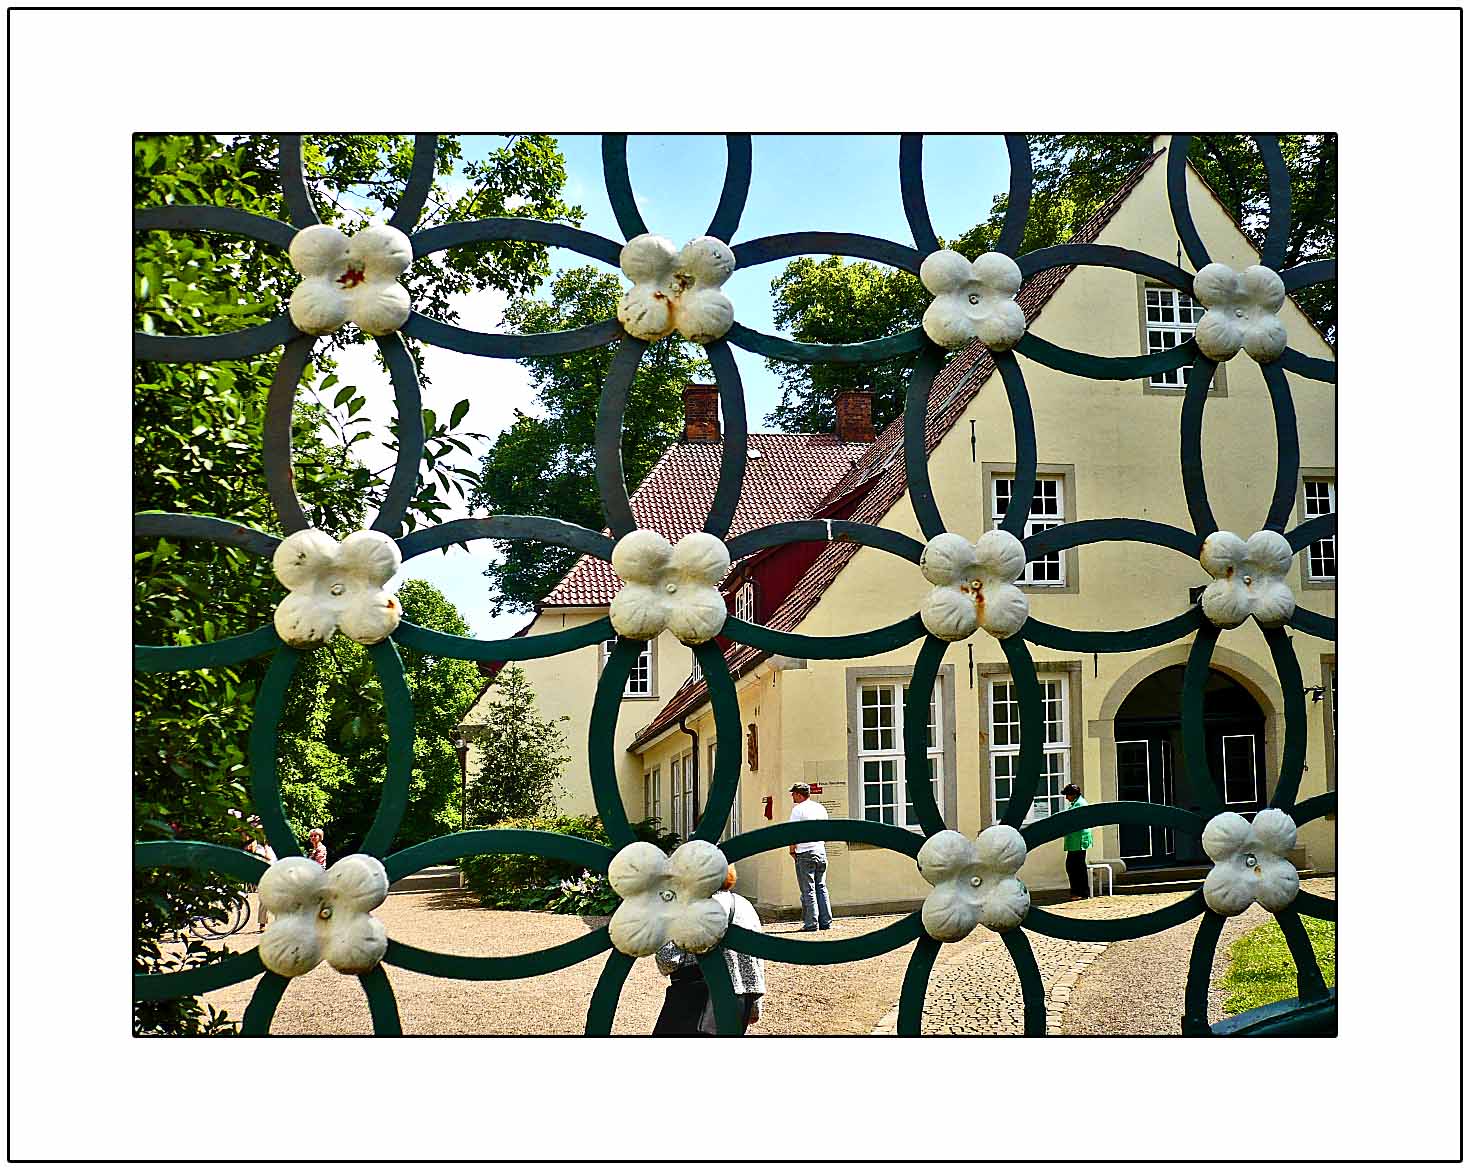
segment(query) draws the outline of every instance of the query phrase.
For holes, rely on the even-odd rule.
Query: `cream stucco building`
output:
[[[866,660],[797,660],[732,646],[727,652],[740,702],[743,743],[717,744],[713,718],[689,650],[666,633],[650,645],[622,704],[614,745],[626,810],[686,832],[702,802],[715,753],[738,749],[744,762],[733,829],[749,830],[787,817],[792,782],[816,784],[831,816],[906,822],[901,700],[919,643]],[[1039,526],[1087,518],[1136,517],[1192,529],[1179,473],[1182,374],[1119,382],[1064,375],[1020,357],[1034,412],[1040,477],[1030,523]],[[1053,812],[1062,783],[1078,782],[1089,801],[1175,799],[1174,775],[1184,767],[1177,717],[1188,637],[1158,648],[1096,656],[1031,647],[1047,697],[1046,784],[1030,815]],[[923,538],[907,493],[897,422],[874,440],[856,396],[841,404],[838,436],[751,435],[755,458],[734,532],[787,518],[854,518]],[[732,612],[803,635],[835,635],[880,627],[913,614],[927,587],[914,565],[878,550],[838,544],[769,550],[737,565],[728,586]],[[931,765],[946,823],[972,836],[996,819],[1014,761],[1016,729],[1005,654],[983,629],[946,651],[931,719]],[[957,354],[936,381],[930,404],[931,484],[949,530],[972,535],[995,526],[1004,510],[1015,456],[1007,396],[988,353],[977,346]],[[1149,626],[1185,610],[1209,578],[1197,563],[1163,548],[1122,542],[1084,546],[1031,563],[1024,578],[1033,617],[1079,631]],[[1083,267],[1040,273],[1020,293],[1032,333],[1072,350],[1118,356],[1171,347],[1188,336],[1195,313],[1188,297],[1123,270]],[[1211,767],[1230,807],[1249,812],[1268,800],[1281,762],[1284,709],[1280,685],[1260,628],[1250,622],[1219,637],[1206,699]],[[1265,380],[1244,352],[1220,367],[1204,413],[1204,469],[1218,525],[1246,536],[1261,527],[1275,480],[1274,420]],[[720,466],[712,392],[690,388],[687,438],[673,448],[633,497],[637,521],[673,539],[701,526]],[[546,713],[571,716],[567,810],[594,811],[586,765],[587,722],[604,652],[593,648],[523,664]],[[1077,238],[1173,259],[1177,250],[1161,151],[1143,165]],[[861,845],[832,844],[828,882],[837,911],[918,904],[928,890],[907,857]],[[1335,509],[1334,387],[1288,373],[1299,425],[1302,469],[1291,523]],[[1307,698],[1309,740],[1302,798],[1334,786],[1335,645],[1290,630]],[[548,633],[603,616],[618,582],[607,565],[587,558],[547,598],[526,634]],[[1160,829],[1099,829],[1091,860],[1115,859],[1132,871],[1199,864],[1199,844]],[[1257,253],[1205,184],[1190,171],[1189,192],[1196,225],[1212,256],[1239,269],[1258,261]],[[1290,582],[1305,607],[1335,616],[1336,543],[1331,537],[1298,553]],[[784,848],[741,863],[740,889],[765,908],[799,903],[792,866]],[[1034,849],[1021,876],[1035,892],[1066,886],[1060,842]],[[1328,817],[1303,829],[1299,861],[1305,868],[1334,869],[1335,821]],[[1331,349],[1289,299],[1281,314],[1293,347],[1312,357],[1332,358]]]

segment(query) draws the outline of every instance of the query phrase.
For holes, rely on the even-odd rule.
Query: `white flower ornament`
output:
[[[327,643],[337,630],[365,646],[380,643],[396,629],[403,613],[400,602],[384,588],[402,564],[400,549],[390,537],[377,531],[360,531],[347,537],[341,544],[320,530],[306,529],[285,537],[272,556],[276,576],[291,592],[275,610],[274,625],[285,644],[306,649]]]
[[[1022,543],[1010,533],[997,529],[985,532],[975,544],[955,533],[944,533],[927,542],[919,564],[922,573],[934,586],[921,607],[921,617],[927,631],[946,641],[964,640],[982,626],[996,638],[1007,638],[1021,629],[1029,615],[1029,600],[1014,583],[1024,570],[1026,559]]]
[[[1243,348],[1257,362],[1268,363],[1279,358],[1287,345],[1287,333],[1277,314],[1285,301],[1285,287],[1279,275],[1271,269],[1260,265],[1252,265],[1239,273],[1223,263],[1209,263],[1197,273],[1193,282],[1194,295],[1208,310],[1197,324],[1195,338],[1199,349],[1207,357],[1217,362],[1229,360]]]
[[[286,857],[272,864],[261,877],[258,888],[262,908],[272,916],[260,942],[260,958],[267,969],[286,978],[304,975],[324,960],[340,973],[359,974],[372,970],[381,960],[387,949],[386,929],[370,912],[386,899],[389,884],[385,869],[377,858],[362,853],[343,857],[326,870],[305,856]]]
[[[723,241],[711,236],[698,237],[677,252],[673,243],[664,237],[644,233],[627,242],[620,252],[620,267],[635,286],[621,297],[616,316],[629,335],[649,342],[659,340],[677,331],[691,342],[710,343],[726,335],[734,320],[733,304],[721,288],[736,268],[735,255]]]
[[[1232,532],[1220,531],[1212,534],[1205,540],[1200,556],[1201,564],[1215,579],[1205,590],[1200,599],[1204,614],[1219,627],[1233,629],[1253,615],[1262,627],[1279,627],[1289,620],[1296,608],[1295,596],[1285,579],[1294,555],[1286,538],[1277,532],[1259,531],[1245,541]]]
[[[1297,841],[1297,825],[1286,812],[1273,808],[1259,810],[1251,823],[1236,812],[1220,812],[1207,823],[1201,839],[1203,848],[1215,863],[1205,880],[1203,891],[1206,904],[1215,912],[1226,917],[1240,914],[1254,902],[1271,912],[1284,911],[1296,897],[1299,889],[1299,873],[1288,858]]]
[[[657,532],[640,528],[619,539],[610,558],[614,570],[626,583],[610,604],[609,618],[617,632],[626,638],[649,640],[667,628],[686,644],[704,643],[719,633],[728,615],[724,597],[716,588],[730,570],[730,556],[723,541],[705,532],[690,533],[673,546]]]
[[[1030,896],[1024,884],[1015,876],[1028,855],[1022,834],[1009,825],[995,824],[984,830],[975,841],[955,830],[944,830],[929,838],[920,849],[917,859],[921,876],[935,888],[923,902],[921,917],[926,933],[938,941],[953,942],[968,936],[979,923],[999,932],[1017,927],[1030,909]]]
[[[924,330],[933,342],[947,348],[959,347],[976,338],[993,351],[1006,351],[1016,346],[1026,331],[1025,315],[1014,299],[1022,284],[1022,275],[1015,261],[1003,253],[989,251],[972,262],[956,251],[945,249],[929,254],[921,264],[920,280],[935,298],[921,319]]]
[[[293,238],[289,247],[290,261],[303,278],[291,296],[289,310],[292,321],[302,332],[317,336],[332,333],[350,319],[371,337],[392,334],[406,322],[410,311],[409,292],[397,281],[413,261],[412,245],[405,233],[385,224],[371,224],[350,238],[334,227],[318,224],[302,229]]]
[[[651,955],[668,940],[692,955],[714,950],[726,932],[729,922],[727,913],[712,896],[724,883],[728,868],[725,856],[713,843],[693,839],[676,848],[670,857],[650,842],[635,842],[622,848],[611,861],[607,874],[612,888],[623,900],[609,923],[609,936],[616,950],[635,957]]]

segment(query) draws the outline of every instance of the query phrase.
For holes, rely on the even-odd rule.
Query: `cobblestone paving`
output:
[[[923,1035],[1022,1035],[1024,1031],[1024,1004],[1014,964],[999,936],[980,927],[966,944],[943,947],[931,975],[922,1024]],[[1045,986],[1050,993],[1066,982],[1068,994],[1079,973],[1103,948],[1103,944],[1059,940],[1027,932]],[[896,1035],[898,1009],[896,1004],[873,1031],[875,1035]]]
[[[1110,943],[1071,942],[1027,932],[1047,993],[1047,1030],[1049,1035],[1178,1035],[1190,950],[1199,923],[1197,919],[1146,938]],[[923,1020],[924,1035],[1023,1035],[1024,1005],[1014,965],[999,936],[981,928],[964,948],[944,946],[931,976]],[[1061,916],[1096,919],[1137,917],[1191,896],[1188,891],[1145,895],[1117,895],[1046,907]],[[1223,979],[1231,941],[1271,917],[1257,907],[1228,922],[1217,950],[1212,985]],[[1335,878],[1304,880],[1302,888],[1329,898],[1335,895]],[[895,1035],[898,1012],[896,1003],[874,1030],[875,1035]],[[1221,1018],[1224,992],[1215,988],[1210,996],[1210,1020]]]
[[[1061,1020],[1062,1035],[1162,1036],[1179,1034],[1190,952],[1199,921],[1195,920],[1148,937],[1111,943],[1077,982]],[[1212,1023],[1222,1018],[1225,993],[1218,986],[1227,970],[1229,945],[1242,934],[1272,919],[1266,912],[1255,906],[1227,922],[1216,950],[1208,1015]],[[1177,901],[1188,894],[1120,896],[1071,904],[1056,911],[1082,917],[1112,918],[1142,914]],[[1335,878],[1304,879],[1302,889],[1329,898],[1335,897]]]

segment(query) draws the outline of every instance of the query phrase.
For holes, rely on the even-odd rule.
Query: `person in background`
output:
[[[820,840],[795,843],[789,847],[794,861],[803,914],[803,932],[831,929],[832,915],[826,881],[827,857],[824,843]],[[792,786],[790,793],[794,805],[788,822],[828,819],[826,809],[818,802],[810,800],[810,787],[803,782]]]
[[[665,942],[656,953],[655,960],[659,971],[670,978],[663,1008],[653,1030],[653,1035],[716,1035],[716,1026],[712,998],[696,956],[685,952],[672,942]],[[733,990],[741,1006],[740,1036],[760,1018],[765,987],[763,959],[725,948],[724,956]],[[728,924],[760,932],[762,925],[757,912],[750,902],[733,890],[737,877],[736,868],[730,865],[722,889],[712,896],[726,911]]]
[[[309,842],[308,857],[324,868],[327,866],[327,852],[324,843],[324,835],[321,828],[312,828],[309,832]]]
[[[268,865],[273,863],[278,859],[269,845],[260,839],[263,832],[260,816],[252,816],[248,818],[249,831],[246,835],[245,850],[259,857]],[[257,919],[258,929],[263,931],[269,921],[268,913],[257,898]]]
[[[1091,829],[1083,829],[1064,835],[1064,846],[1070,893],[1069,901],[1090,897],[1090,892],[1086,859],[1086,850],[1094,844]],[[1062,789],[1062,795],[1067,802],[1065,811],[1085,807],[1088,803],[1082,795],[1081,790],[1076,784],[1069,784]]]

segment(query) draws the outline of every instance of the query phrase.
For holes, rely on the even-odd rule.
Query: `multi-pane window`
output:
[[[863,682],[859,687],[860,721],[858,761],[864,819],[916,829],[920,826],[909,796],[903,740],[903,709],[908,687],[901,683]],[[928,780],[938,802],[943,769],[943,754],[938,697],[940,684],[936,684],[930,699],[927,730]]]
[[[1160,286],[1145,286],[1145,332],[1149,354],[1171,349],[1187,341],[1194,336],[1197,323],[1204,315],[1206,309],[1189,294],[1172,288]],[[1150,375],[1149,384],[1153,386],[1184,388],[1190,368],[1186,366]]]
[[[662,787],[661,765],[644,772],[645,816],[661,823],[661,791]]]
[[[728,816],[726,827],[722,833],[720,839],[724,840],[736,835],[741,831],[740,824],[740,794],[737,780],[737,789]],[[717,742],[711,741],[708,746],[708,767],[706,789],[713,785],[717,760]]]
[[[691,753],[686,753],[671,761],[671,822],[669,829],[686,841],[693,833],[695,811],[694,788],[694,761]]]
[[[755,622],[755,588],[753,582],[747,581],[741,585],[735,596],[734,616],[743,621]]]
[[[625,687],[624,695],[628,697],[651,697],[654,693],[651,648],[651,643],[646,643],[632,669]],[[605,667],[607,661],[616,645],[616,639],[609,639],[602,645],[601,666]]]
[[[1334,533],[1311,543],[1308,550],[1307,559],[1308,579],[1315,581],[1336,580],[1336,537]],[[1304,520],[1333,513],[1336,509],[1334,480],[1310,478],[1303,481]]]
[[[1059,526],[1065,519],[1065,480],[1061,477],[1040,477],[1036,479],[1031,505],[1023,535],[1027,536]],[[1018,584],[1062,587],[1066,585],[1065,559],[1061,551],[1047,553],[1028,563],[1019,579]],[[999,527],[1011,502],[1014,480],[1008,476],[995,476],[992,482],[992,527]]]
[[[1042,773],[1032,805],[1023,822],[1028,823],[1059,811],[1065,806],[1061,791],[1070,780],[1070,725],[1066,679],[1059,677],[1039,678],[1043,708],[1043,756]],[[994,820],[998,822],[1005,817],[1018,772],[1021,737],[1021,710],[1015,684],[1007,678],[990,681],[989,724],[989,746]]]
[[[697,654],[691,652],[692,663],[690,677],[691,680],[697,682],[703,680],[703,669]]]

